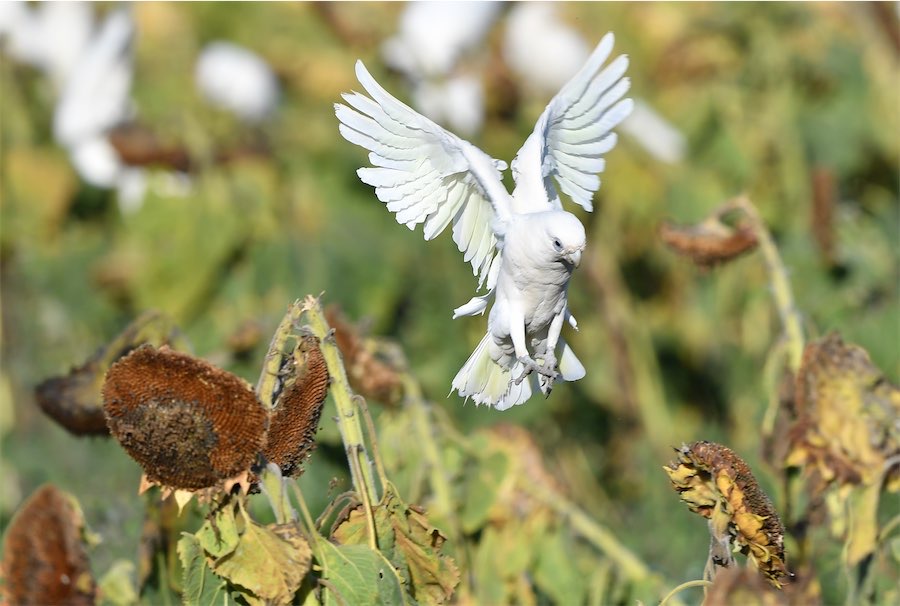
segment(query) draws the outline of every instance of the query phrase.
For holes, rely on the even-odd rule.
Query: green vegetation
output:
[[[897,599],[897,429],[900,317],[898,257],[900,128],[894,10],[843,4],[571,4],[563,14],[591,42],[610,29],[630,59],[634,93],[672,121],[688,138],[687,156],[677,165],[663,165],[625,135],[610,155],[593,214],[578,212],[588,231],[588,251],[572,282],[569,302],[581,330],[565,335],[589,371],[585,378],[502,414],[445,397],[453,376],[484,331],[484,318],[450,319],[452,308],[470,298],[475,281],[446,233],[430,244],[398,225],[354,173],[365,157],[338,135],[332,104],[355,86],[352,61],[361,56],[390,91],[402,92],[403,83],[380,67],[377,45],[394,30],[397,5],[339,4],[327,16],[314,4],[143,4],[134,8],[138,24],[134,94],[138,118],[166,146],[182,147],[193,161],[190,189],[175,193],[164,169],[150,168],[150,186],[139,211],[121,213],[114,193],[84,185],[51,137],[54,93],[47,78],[2,56],[0,66],[0,281],[2,328],[0,383],[0,531],[27,497],[48,481],[77,499],[90,532],[89,563],[106,599],[118,603],[206,603],[242,587],[244,598],[361,601],[360,585],[387,603],[456,599],[463,603],[658,603],[680,584],[703,578],[711,539],[704,522],[681,503],[663,469],[679,445],[705,439],[726,445],[745,462],[785,524],[785,559],[798,600],[887,603]],[[191,501],[180,518],[156,487],[137,495],[141,469],[112,438],[72,436],[37,407],[34,386],[83,363],[145,311],[158,310],[169,318],[153,337],[254,383],[267,361],[270,335],[300,331],[284,310],[310,292],[367,327],[357,344],[364,357],[336,353],[317,305],[294,318],[321,337],[332,381],[313,454],[297,482],[268,469],[262,494],[216,506]],[[271,62],[283,84],[281,107],[257,130],[205,105],[192,85],[194,59],[205,41],[224,38],[246,45]],[[662,223],[699,224],[743,192],[721,216],[725,234],[746,222],[759,248],[707,270],[672,252],[659,236]],[[497,158],[511,158],[547,100],[523,94],[511,111],[491,111],[478,144]],[[819,417],[855,433],[835,438],[811,422]],[[700,601],[700,582],[668,600]],[[256,392],[265,405],[272,377],[263,371]]]

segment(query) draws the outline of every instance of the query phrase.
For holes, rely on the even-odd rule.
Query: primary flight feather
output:
[[[486,334],[454,379],[451,386],[462,396],[501,410],[527,401],[536,389],[548,396],[556,380],[574,381],[585,375],[584,367],[560,335],[564,322],[577,326],[567,307],[567,290],[572,271],[579,264],[585,245],[585,230],[575,215],[563,210],[556,186],[587,210],[592,210],[592,196],[601,184],[597,174],[604,170],[604,155],[617,144],[613,129],[632,111],[632,100],[624,97],[631,83],[624,76],[629,61],[623,54],[604,66],[615,42],[611,32],[603,38],[579,72],[551,100],[511,164],[516,188],[511,195],[503,185],[501,172],[507,165],[453,134],[394,98],[375,81],[360,60],[356,64],[356,76],[369,97],[357,92],[342,94],[346,104],[334,104],[340,132],[345,139],[368,150],[371,166],[358,169],[359,179],[375,188],[376,195],[396,217],[397,221],[412,229],[422,223],[426,240],[431,240],[451,225],[453,239],[487,293],[454,310],[454,316],[482,314],[493,299]]]

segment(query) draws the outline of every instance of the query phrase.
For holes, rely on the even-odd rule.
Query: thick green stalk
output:
[[[773,299],[783,327],[786,343],[789,366],[792,372],[797,373],[801,364],[804,347],[804,339],[801,320],[796,307],[784,264],[770,233],[755,207],[747,196],[740,196],[732,203],[742,211],[750,221],[771,280]]]

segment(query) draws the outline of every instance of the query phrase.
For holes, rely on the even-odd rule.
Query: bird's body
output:
[[[396,215],[396,220],[412,229],[422,222],[426,239],[432,239],[452,223],[453,239],[488,292],[455,309],[454,317],[482,314],[492,302],[487,333],[452,382],[452,387],[461,395],[500,410],[525,402],[537,388],[548,396],[556,380],[577,381],[586,371],[560,335],[564,322],[577,326],[568,310],[567,291],[572,272],[579,264],[585,245],[585,229],[574,215],[563,210],[553,180],[584,209],[591,210],[591,197],[601,183],[596,174],[604,169],[603,155],[617,143],[612,129],[631,111],[631,100],[622,98],[630,85],[624,74],[628,60],[622,55],[601,70],[614,42],[610,33],[600,43],[583,68],[550,102],[511,165],[517,188],[509,195],[499,173],[507,166],[425,118],[387,93],[357,61],[357,76],[372,99],[358,93],[343,95],[350,106],[335,104],[342,136],[369,150],[372,167],[357,171],[362,181],[375,187],[378,198]]]

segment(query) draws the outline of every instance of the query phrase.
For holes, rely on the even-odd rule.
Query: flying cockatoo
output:
[[[483,314],[493,298],[486,334],[452,382],[452,388],[462,396],[502,411],[527,401],[537,388],[548,396],[556,380],[573,381],[583,377],[586,370],[560,335],[564,323],[578,327],[567,306],[567,289],[573,269],[578,266],[585,246],[585,231],[578,218],[563,209],[556,186],[586,210],[592,210],[592,195],[601,186],[597,173],[604,171],[604,155],[615,146],[617,138],[611,130],[629,114],[633,102],[624,97],[631,83],[624,75],[629,62],[624,54],[603,67],[615,43],[612,33],[605,35],[582,68],[549,103],[511,165],[516,188],[510,195],[500,179],[507,166],[395,99],[373,79],[361,61],[356,62],[356,75],[369,97],[357,92],[342,95],[347,104],[335,104],[341,136],[368,150],[371,167],[359,168],[358,174],[401,223],[412,229],[424,223],[424,238],[431,240],[452,224],[453,239],[487,292],[454,310],[454,316]]]

